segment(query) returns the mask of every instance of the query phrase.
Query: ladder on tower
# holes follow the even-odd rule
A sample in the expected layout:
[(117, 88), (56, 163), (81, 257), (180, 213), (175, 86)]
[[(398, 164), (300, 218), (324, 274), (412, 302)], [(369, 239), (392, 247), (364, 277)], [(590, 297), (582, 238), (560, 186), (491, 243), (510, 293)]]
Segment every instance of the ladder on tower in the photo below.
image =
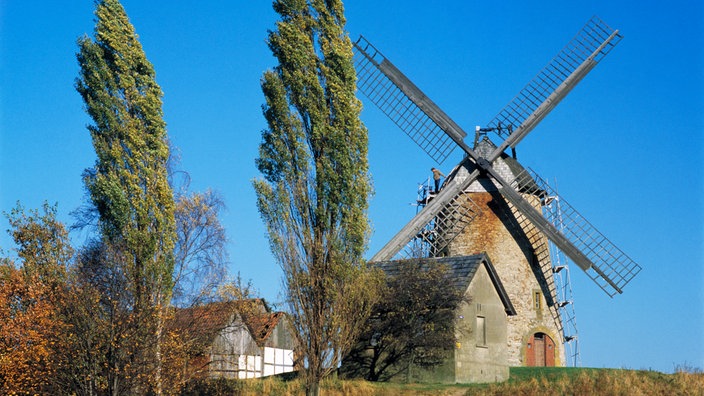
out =
[[(566, 359), (568, 364), (575, 367), (581, 366), (574, 300), (570, 281), (568, 259), (553, 243), (539, 234), (533, 225), (518, 211), (509, 203), (517, 224), (523, 231), (533, 247), (535, 264), (539, 269), (543, 279), (539, 281), (545, 292), (545, 297), (556, 325), (562, 336)], [(536, 197), (540, 200), (540, 206), (544, 216), (549, 219), (558, 230), (562, 232), (565, 227), (562, 209), (563, 202), (557, 193), (546, 181), (530, 170), (526, 170), (515, 178), (512, 183), (517, 190)]]
[[(549, 241), (549, 250), (552, 266), (551, 272), (555, 295), (555, 306), (561, 325), (566, 364), (575, 367), (581, 367), (580, 351), (573, 292), (571, 287), (569, 261), (565, 254), (556, 247), (553, 243)], [(556, 228), (562, 232), (565, 226), (562, 208), (562, 201), (557, 193), (557, 188), (553, 189), (545, 180), (534, 175), (536, 183), (545, 194), (541, 197), (542, 210), (545, 216), (551, 219)]]
[[(563, 332), (563, 341), (567, 363), (574, 367), (581, 367), (581, 362), (579, 344), (573, 295), (570, 281), (569, 268), (567, 260), (563, 253), (559, 251), (551, 242), (550, 247), (553, 258), (553, 273), (558, 295), (558, 301), (557, 305), (563, 324), (562, 328)], [(559, 201), (556, 201), (556, 205), (559, 206)]]
[[(557, 304), (563, 324), (563, 342), (567, 361), (574, 367), (581, 367), (581, 362), (579, 344), (573, 293), (571, 285), (568, 261), (567, 257), (552, 243), (550, 243), (550, 249), (553, 265), (553, 275), (558, 297), (558, 302)], [(556, 227), (561, 231), (564, 227), (561, 206), (561, 200), (558, 196), (548, 200), (543, 208), (544, 211), (552, 211), (551, 216), (554, 220)]]

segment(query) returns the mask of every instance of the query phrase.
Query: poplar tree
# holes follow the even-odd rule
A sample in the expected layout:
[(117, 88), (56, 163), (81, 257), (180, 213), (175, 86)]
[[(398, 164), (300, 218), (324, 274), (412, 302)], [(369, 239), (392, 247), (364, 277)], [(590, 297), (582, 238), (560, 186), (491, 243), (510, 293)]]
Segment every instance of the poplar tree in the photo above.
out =
[[(118, 0), (97, 0), (96, 5), (96, 25), (93, 38), (85, 37), (78, 40), (79, 50), (77, 57), (80, 67), (76, 88), (84, 100), (86, 110), (93, 122), (88, 126), (97, 158), (94, 167), (84, 172), (84, 182), (90, 199), (98, 214), (98, 224), (102, 241), (114, 251), (119, 260), (115, 265), (126, 280), (127, 289), (124, 294), (131, 319), (130, 347), (120, 344), (126, 357), (124, 361), (111, 363), (111, 372), (142, 371), (125, 375), (127, 377), (153, 380), (155, 391), (160, 393), (160, 336), (163, 323), (160, 309), (168, 303), (171, 297), (174, 260), (173, 254), (175, 235), (173, 195), (167, 179), (167, 161), (169, 157), (166, 128), (162, 108), (162, 92), (155, 80), (155, 69), (147, 59), (133, 27), (123, 7)], [(120, 386), (111, 384), (112, 392), (120, 393)], [(138, 385), (132, 385), (132, 392), (143, 392)]]
[(276, 30), (268, 33), (268, 44), (279, 65), (264, 73), (261, 83), (266, 102), (262, 109), (269, 127), (263, 132), (257, 165), (264, 178), (254, 182), (259, 210), (267, 228), (272, 251), (283, 270), (285, 291), (293, 326), (295, 331), (308, 394), (317, 394), (320, 380), (337, 367), (337, 362), (349, 349), (367, 317), (376, 297), (378, 277), (368, 270), (362, 258), (368, 237), (367, 201), (371, 191), (367, 157), (368, 138), (366, 129), (359, 119), (362, 103), (355, 97), (356, 76), (352, 60), (352, 44), (344, 29), (345, 21), (343, 3), (338, 0), (276, 0), (272, 5), (281, 18)]

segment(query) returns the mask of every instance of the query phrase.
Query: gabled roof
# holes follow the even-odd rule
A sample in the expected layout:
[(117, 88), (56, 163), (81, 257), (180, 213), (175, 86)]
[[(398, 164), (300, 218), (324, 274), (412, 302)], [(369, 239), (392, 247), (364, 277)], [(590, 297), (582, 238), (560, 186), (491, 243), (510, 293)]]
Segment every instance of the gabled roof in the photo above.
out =
[(215, 302), (187, 308), (177, 308), (169, 327), (187, 331), (195, 343), (194, 348), (203, 348), (212, 344), (219, 332), (231, 324), (240, 317), (258, 346), (264, 345), (283, 316), (284, 312), (269, 312), (268, 307), (263, 299), (251, 299), (242, 301), (228, 302)]
[(459, 256), (435, 258), (427, 258), (389, 261), (372, 263), (376, 266), (381, 269), (389, 276), (393, 276), (397, 275), (404, 264), (419, 263), (422, 269), (426, 270), (432, 266), (439, 265), (446, 265), (448, 269), (448, 274), (457, 288), (464, 291), (468, 288), (480, 266), (484, 266), (504, 306), (506, 313), (511, 316), (516, 315), (516, 312), (501, 282), (495, 269), (486, 253), (465, 256)]
[(212, 344), (215, 338), (219, 332), (234, 320), (237, 310), (236, 306), (234, 302), (215, 302), (186, 308), (176, 308), (173, 319), (168, 322), (167, 326), (172, 329), (185, 331), (194, 343), (193, 350), (200, 350)]

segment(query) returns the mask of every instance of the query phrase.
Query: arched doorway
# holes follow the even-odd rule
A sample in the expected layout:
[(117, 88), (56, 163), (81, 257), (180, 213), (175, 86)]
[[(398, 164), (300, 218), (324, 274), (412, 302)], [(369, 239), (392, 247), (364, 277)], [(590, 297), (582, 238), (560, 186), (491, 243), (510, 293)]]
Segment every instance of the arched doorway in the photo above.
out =
[(550, 336), (541, 332), (539, 332), (534, 334), (530, 337), (526, 346), (526, 360), (525, 365), (533, 367), (550, 366), (555, 366), (555, 344)]

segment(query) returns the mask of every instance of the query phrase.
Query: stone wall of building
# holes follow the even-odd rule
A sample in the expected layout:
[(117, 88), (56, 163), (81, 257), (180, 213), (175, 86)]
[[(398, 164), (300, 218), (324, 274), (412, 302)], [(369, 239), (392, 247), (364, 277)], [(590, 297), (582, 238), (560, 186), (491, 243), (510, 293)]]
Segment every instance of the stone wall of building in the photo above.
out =
[(480, 266), (466, 293), (469, 299), (459, 307), (456, 328), (457, 345), (455, 351), (455, 382), (460, 383), (476, 383), (499, 382), (508, 380), (509, 374), (506, 345), (507, 335), (507, 314), (504, 306), (484, 266)]
[(507, 344), (508, 350), (508, 365), (513, 366), (521, 366), (526, 364), (525, 355), (528, 341), (535, 332), (545, 333), (555, 341), (556, 346), (555, 361), (556, 365), (564, 365), (564, 348), (561, 342), (562, 335), (547, 305), (543, 292), (545, 288), (540, 285), (536, 277), (538, 270), (530, 264), (538, 265), (535, 251), (511, 210), (498, 191), (492, 189), (489, 180), (472, 183), (467, 194), (482, 211), (449, 246), (448, 250), (449, 256), (474, 254), (486, 252), (494, 266), (518, 314), (508, 318)]

